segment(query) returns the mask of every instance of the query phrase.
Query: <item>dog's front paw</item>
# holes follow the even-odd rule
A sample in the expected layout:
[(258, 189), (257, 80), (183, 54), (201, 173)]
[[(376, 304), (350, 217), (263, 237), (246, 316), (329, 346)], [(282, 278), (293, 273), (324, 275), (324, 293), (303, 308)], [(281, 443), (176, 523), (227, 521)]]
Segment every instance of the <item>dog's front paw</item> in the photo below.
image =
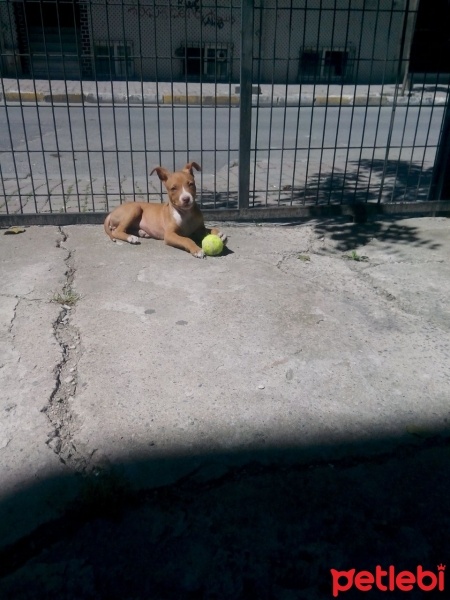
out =
[(150, 235), (143, 230), (141, 229), (139, 229), (138, 234), (139, 237), (142, 238), (150, 238)]
[(197, 258), (205, 258), (206, 256), (203, 250), (202, 249), (198, 249), (200, 250), (191, 253), (192, 255), (193, 256)]
[(218, 231), (216, 235), (220, 238), (224, 245), (226, 245), (227, 241), (227, 235), (224, 233), (220, 231)]
[(127, 239), (127, 242), (131, 244), (139, 244), (140, 242), (139, 238), (137, 236), (133, 235), (129, 235)]

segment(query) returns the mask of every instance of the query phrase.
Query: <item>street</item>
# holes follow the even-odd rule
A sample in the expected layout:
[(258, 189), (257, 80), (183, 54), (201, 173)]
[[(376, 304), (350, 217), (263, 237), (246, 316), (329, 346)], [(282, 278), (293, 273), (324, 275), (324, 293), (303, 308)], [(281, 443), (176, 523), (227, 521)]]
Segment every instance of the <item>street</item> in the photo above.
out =
[[(133, 105), (86, 105), (10, 105), (0, 107), (0, 122), (3, 135), (0, 141), (0, 191), (8, 200), (10, 211), (19, 210), (33, 201), (40, 210), (53, 200), (52, 210), (88, 210), (106, 208), (125, 195), (138, 199), (159, 197), (162, 188), (156, 176), (150, 177), (151, 168), (160, 164), (171, 169), (181, 167), (189, 158), (202, 164), (201, 187), (212, 197), (237, 191), (239, 134), (239, 109), (231, 107), (145, 107)], [(390, 183), (395, 187), (399, 172), (406, 173), (408, 181), (400, 183), (406, 191), (410, 186), (420, 196), (424, 194), (434, 159), (444, 108), (426, 107), (376, 107), (331, 106), (327, 107), (281, 107), (253, 109), (252, 123), (251, 188), (259, 192), (269, 192), (275, 200), (289, 200), (290, 190), (316, 188), (328, 177), (328, 187), (334, 187), (344, 179), (344, 187), (356, 178), (356, 187), (369, 188), (379, 187), (383, 177), (395, 178)]]

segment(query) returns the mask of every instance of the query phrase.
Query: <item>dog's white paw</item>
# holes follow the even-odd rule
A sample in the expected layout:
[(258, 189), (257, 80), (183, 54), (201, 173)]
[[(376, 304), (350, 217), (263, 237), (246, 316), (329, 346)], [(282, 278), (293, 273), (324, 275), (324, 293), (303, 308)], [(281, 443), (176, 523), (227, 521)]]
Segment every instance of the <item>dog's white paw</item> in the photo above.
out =
[(218, 236), (222, 241), (224, 245), (226, 244), (227, 240), (227, 235), (224, 233), (220, 231), (217, 234)]
[(205, 258), (206, 255), (205, 254), (203, 250), (199, 250), (191, 255), (197, 258)]
[(127, 239), (128, 243), (133, 244), (139, 244), (140, 242), (138, 237), (134, 235), (129, 235)]
[(142, 238), (150, 238), (150, 235), (143, 230), (141, 228), (138, 232), (139, 237)]

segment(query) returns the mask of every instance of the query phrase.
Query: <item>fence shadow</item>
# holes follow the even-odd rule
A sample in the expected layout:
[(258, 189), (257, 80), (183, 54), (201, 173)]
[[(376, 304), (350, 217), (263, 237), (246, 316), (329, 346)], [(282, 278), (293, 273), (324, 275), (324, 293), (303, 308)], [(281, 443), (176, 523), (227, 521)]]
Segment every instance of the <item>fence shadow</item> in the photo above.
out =
[(207, 209), (238, 209), (238, 192), (236, 191), (221, 192), (201, 191), (200, 201), (201, 207)]
[[(4, 600), (46, 599), (52, 596), (71, 600), (166, 599), (267, 599), (324, 600), (332, 597), (330, 568), (374, 571), (377, 565), (415, 571), (418, 565), (435, 572), (438, 564), (445, 563), (450, 553), (448, 496), (450, 489), (450, 430), (428, 431), (419, 429), (396, 439), (380, 437), (360, 442), (358, 447), (344, 441), (334, 446), (288, 447), (284, 445), (228, 455), (211, 452), (200, 457), (203, 468), (196, 468), (176, 483), (132, 492), (126, 484), (126, 472), (138, 469), (151, 473), (179, 467), (188, 457), (177, 456), (154, 458), (138, 456), (124, 462), (117, 456), (111, 471), (85, 477), (77, 501), (63, 508), (60, 517), (43, 525), (19, 541), (0, 551), (0, 597)], [(39, 485), (28, 483), (16, 497), (0, 499), (0, 510), (3, 514), (10, 503), (26, 501), (31, 507), (48, 485), (68, 486), (64, 477), (55, 482), (50, 479)], [(344, 598), (360, 598), (360, 592), (349, 590)], [(420, 599), (422, 591), (414, 589), (407, 598)], [(374, 589), (370, 597), (383, 598), (383, 594)], [(227, 466), (230, 457), (236, 466)]]

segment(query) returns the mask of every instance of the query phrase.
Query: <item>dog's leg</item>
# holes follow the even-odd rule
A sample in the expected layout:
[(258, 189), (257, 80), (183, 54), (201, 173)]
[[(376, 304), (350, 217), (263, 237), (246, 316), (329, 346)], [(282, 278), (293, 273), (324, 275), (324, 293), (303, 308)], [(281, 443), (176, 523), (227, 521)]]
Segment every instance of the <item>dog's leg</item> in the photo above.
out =
[(222, 241), (224, 245), (226, 245), (227, 239), (227, 235), (216, 228), (210, 228), (212, 229), (207, 228), (203, 225), (197, 229), (193, 235), (194, 239), (199, 240), (200, 243), (206, 235), (212, 234), (218, 236)]
[(226, 245), (227, 239), (227, 235), (216, 228), (212, 228), (210, 231), (211, 234), (216, 235), (221, 239), (224, 245)]
[(173, 231), (168, 231), (165, 235), (164, 240), (166, 244), (189, 252), (193, 256), (199, 258), (204, 258), (205, 256), (203, 251), (194, 241), (189, 238), (181, 236)]
[(139, 206), (132, 203), (129, 203), (117, 208), (110, 216), (108, 225), (111, 233), (111, 239), (118, 239), (133, 244), (140, 244), (139, 237), (128, 232), (131, 231), (139, 231), (139, 225), (142, 214), (142, 210)]

